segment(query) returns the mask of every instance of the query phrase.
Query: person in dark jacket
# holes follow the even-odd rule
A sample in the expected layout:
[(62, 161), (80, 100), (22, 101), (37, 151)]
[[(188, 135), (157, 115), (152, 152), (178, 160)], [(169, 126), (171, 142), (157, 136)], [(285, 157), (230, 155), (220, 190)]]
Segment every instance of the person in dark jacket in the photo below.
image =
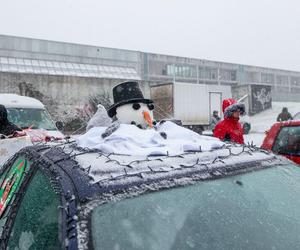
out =
[(213, 131), (216, 125), (221, 119), (218, 115), (218, 111), (213, 111), (213, 114), (211, 118), (210, 125), (211, 130)]
[(4, 105), (0, 105), (0, 134), (7, 136), (11, 135), (15, 132), (17, 131), (21, 131), (21, 129), (17, 127), (17, 126), (12, 123), (8, 121), (7, 115), (7, 111)]
[(282, 112), (278, 115), (277, 120), (278, 122), (291, 120), (293, 119), (290, 113), (289, 113), (287, 108), (285, 106), (282, 110)]
[(244, 115), (245, 113), (245, 108), (244, 104), (238, 103), (233, 99), (225, 99), (222, 104), (222, 108), (224, 115), (224, 119), (218, 123), (215, 127), (214, 132), (214, 136), (224, 141), (230, 141), (242, 144), (244, 143), (243, 133), (243, 129), (241, 124), (239, 123), (239, 119), (240, 115)]

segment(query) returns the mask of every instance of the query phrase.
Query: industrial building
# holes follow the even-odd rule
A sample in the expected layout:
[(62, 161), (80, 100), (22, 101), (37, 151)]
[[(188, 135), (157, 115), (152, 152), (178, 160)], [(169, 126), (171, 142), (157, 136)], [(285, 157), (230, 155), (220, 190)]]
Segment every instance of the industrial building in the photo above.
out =
[(212, 84), (236, 86), (246, 84), (264, 84), (272, 86), (272, 100), (283, 101), (295, 101), (300, 100), (300, 72), (262, 67), (213, 61), (201, 59), (189, 58), (127, 50), (43, 40), (19, 37), (0, 35), (0, 93), (19, 93), (25, 95), (34, 95), (43, 101), (50, 107), (50, 111), (55, 115), (63, 110), (70, 109), (75, 106), (83, 105), (88, 96), (99, 91), (111, 91), (112, 86), (123, 80), (140, 80), (145, 96), (149, 96), (148, 85), (167, 82), (188, 82), (198, 84)]

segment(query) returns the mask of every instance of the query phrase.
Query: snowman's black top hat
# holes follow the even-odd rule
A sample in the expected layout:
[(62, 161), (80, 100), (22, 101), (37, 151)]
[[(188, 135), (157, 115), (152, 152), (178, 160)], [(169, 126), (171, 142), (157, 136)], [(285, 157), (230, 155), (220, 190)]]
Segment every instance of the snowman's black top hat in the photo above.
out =
[(140, 102), (146, 104), (153, 103), (153, 101), (149, 99), (145, 99), (141, 90), (139, 86), (138, 82), (128, 81), (119, 84), (113, 88), (113, 93), (114, 105), (110, 106), (107, 112), (108, 112), (109, 117), (113, 117), (116, 113), (116, 108), (125, 104), (132, 103)]

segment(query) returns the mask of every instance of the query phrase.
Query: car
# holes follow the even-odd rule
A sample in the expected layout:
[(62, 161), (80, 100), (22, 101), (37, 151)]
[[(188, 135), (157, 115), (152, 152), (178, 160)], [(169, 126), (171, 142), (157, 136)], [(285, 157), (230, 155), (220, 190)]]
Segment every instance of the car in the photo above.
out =
[(300, 169), (283, 157), (259, 148), (243, 145), (226, 144), (223, 148), (206, 152), (191, 152), (173, 156), (133, 156), (114, 154), (106, 154), (100, 151), (77, 147), (74, 142), (70, 141), (54, 145), (42, 144), (23, 148), (0, 169), (0, 249), (162, 249), (297, 249), (300, 244), (300, 198)]
[[(5, 138), (2, 134), (0, 137), (0, 168), (6, 160), (21, 148), (32, 144), (33, 143), (51, 139), (60, 139), (65, 136), (59, 131), (58, 127), (61, 128), (63, 126), (61, 122), (54, 123), (50, 115), (43, 104), (38, 100), (34, 98), (25, 96), (21, 96), (16, 94), (0, 94), (0, 104), (5, 106), (8, 113), (8, 117), (9, 121), (15, 124), (23, 130), (19, 135), (9, 138)], [(31, 141), (27, 139), (29, 137)], [(26, 134), (28, 136), (23, 136)], [(5, 139), (1, 138), (4, 137)]]
[(300, 165), (300, 121), (290, 120), (292, 121), (279, 122), (275, 123), (267, 132), (261, 147), (264, 149), (273, 151), (275, 153), (283, 155), (289, 159)]
[(49, 113), (42, 102), (34, 98), (25, 96), (21, 96), (16, 94), (0, 94), (0, 104), (4, 105), (8, 112), (8, 120), (23, 129), (31, 128), (32, 130), (41, 129), (46, 130), (48, 135), (53, 137), (62, 138), (65, 136), (58, 130), (62, 128), (62, 123), (58, 121), (55, 125)]

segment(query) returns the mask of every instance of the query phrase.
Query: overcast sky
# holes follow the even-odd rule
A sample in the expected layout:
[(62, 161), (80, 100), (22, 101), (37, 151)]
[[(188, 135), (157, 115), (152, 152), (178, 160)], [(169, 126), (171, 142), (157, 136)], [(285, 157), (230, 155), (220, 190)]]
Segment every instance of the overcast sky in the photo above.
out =
[(0, 0), (0, 34), (37, 38), (135, 50), (174, 55), (270, 67), (294, 70), (300, 71), (300, 0), (294, 0), (138, 0), (15, 0)]

